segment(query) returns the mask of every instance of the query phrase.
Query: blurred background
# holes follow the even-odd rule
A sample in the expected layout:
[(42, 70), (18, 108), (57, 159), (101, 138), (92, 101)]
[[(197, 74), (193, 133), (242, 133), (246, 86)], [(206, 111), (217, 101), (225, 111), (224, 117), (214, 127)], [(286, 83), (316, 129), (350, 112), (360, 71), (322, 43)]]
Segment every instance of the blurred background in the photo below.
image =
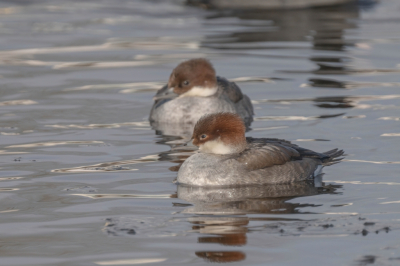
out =
[[(118, 0), (77, 1), (71, 0), (0, 0), (0, 235), (0, 265), (203, 265), (207, 263), (228, 263), (232, 265), (400, 265), (400, 193), (400, 90), (400, 0), (305, 0), (301, 1), (253, 0), (244, 1), (210, 0)], [(342, 163), (326, 168), (322, 186), (318, 187), (309, 184), (269, 187), (247, 191), (239, 189), (189, 189), (172, 184), (180, 164), (191, 152), (181, 147), (182, 139), (178, 136), (163, 136), (150, 127), (148, 119), (154, 93), (165, 84), (173, 68), (182, 61), (199, 56), (210, 59), (219, 75), (235, 81), (252, 100), (256, 115), (247, 136), (283, 138), (318, 152), (342, 147), (348, 155)]]

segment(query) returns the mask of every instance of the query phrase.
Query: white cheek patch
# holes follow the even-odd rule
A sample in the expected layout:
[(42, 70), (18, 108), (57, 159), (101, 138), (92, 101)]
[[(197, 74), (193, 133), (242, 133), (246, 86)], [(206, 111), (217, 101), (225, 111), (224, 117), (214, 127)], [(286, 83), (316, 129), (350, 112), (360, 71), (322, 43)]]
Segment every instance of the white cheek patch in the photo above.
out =
[(203, 97), (207, 97), (213, 95), (217, 92), (218, 88), (219, 87), (209, 88), (197, 86), (193, 87), (188, 91), (187, 92), (182, 94), (180, 97), (194, 96)]
[(200, 151), (204, 152), (204, 153), (223, 154), (230, 154), (235, 152), (235, 149), (231, 146), (224, 144), (222, 141), (218, 140), (211, 140), (213, 141), (208, 141), (203, 144), (199, 146)]

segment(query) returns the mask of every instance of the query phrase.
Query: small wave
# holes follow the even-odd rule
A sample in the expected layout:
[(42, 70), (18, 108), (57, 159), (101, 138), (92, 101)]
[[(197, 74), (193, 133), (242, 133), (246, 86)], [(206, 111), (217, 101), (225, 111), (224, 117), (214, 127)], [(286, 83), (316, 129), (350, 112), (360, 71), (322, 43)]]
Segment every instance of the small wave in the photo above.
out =
[(63, 90), (66, 91), (79, 91), (83, 90), (100, 89), (126, 89), (120, 92), (121, 93), (129, 93), (139, 91), (156, 90), (160, 89), (164, 84), (165, 86), (165, 82), (137, 82), (135, 83), (111, 84), (105, 84), (87, 85), (79, 87), (68, 89)]
[(324, 182), (332, 182), (342, 184), (346, 184), (363, 185), (400, 185), (400, 183), (394, 182), (371, 182), (353, 181), (328, 181), (328, 180)]
[(0, 102), (0, 106), (5, 106), (22, 105), (28, 105), (39, 104), (35, 101), (31, 100), (11, 100), (13, 101), (8, 101)]
[(150, 126), (149, 122), (145, 121), (141, 122), (125, 122), (121, 123), (105, 124), (99, 124), (79, 125), (75, 124), (67, 125), (46, 125), (46, 127), (60, 128), (65, 129), (72, 128), (83, 129), (87, 129), (106, 128), (119, 128), (122, 126), (133, 126), (142, 127), (150, 130)]
[(99, 141), (56, 141), (52, 142), (48, 142), (34, 143), (28, 144), (12, 145), (5, 148), (23, 148), (42, 147), (49, 147), (62, 145), (81, 144), (102, 144), (105, 142)]
[(381, 134), (380, 136), (387, 137), (400, 137), (400, 133), (383, 133), (385, 134)]
[(12, 191), (16, 191), (21, 189), (19, 188), (0, 188), (0, 192)]
[(341, 161), (356, 162), (366, 163), (379, 164), (400, 164), (400, 162), (392, 161), (375, 161), (359, 160), (355, 160), (345, 159)]
[(337, 117), (342, 115), (345, 113), (342, 113), (338, 114), (329, 115), (313, 116), (308, 116), (310, 117), (302, 116), (267, 116), (257, 117), (253, 119), (256, 121), (263, 121), (267, 120), (280, 121), (305, 121), (321, 119)]
[(117, 198), (139, 198), (154, 199), (167, 198), (171, 198), (171, 195), (169, 194), (154, 195), (136, 194), (70, 194), (76, 196), (81, 196), (90, 198), (95, 199), (102, 199), (106, 198), (110, 199)]
[(159, 160), (159, 156), (158, 154), (156, 155), (150, 155), (142, 157), (138, 159), (121, 161), (109, 162), (102, 163), (93, 165), (76, 167), (72, 168), (67, 168), (57, 169), (51, 170), (51, 172), (64, 173), (68, 173), (89, 172), (101, 172), (124, 171), (135, 171), (139, 169), (132, 169), (128, 167), (123, 167), (120, 165), (130, 165), (142, 163), (147, 163), (154, 162)]
[(400, 86), (400, 82), (366, 82), (344, 81), (340, 81), (328, 79), (320, 79), (312, 78), (314, 79), (309, 79), (309, 83), (303, 84), (302, 83), (301, 87), (308, 87), (329, 88), (348, 89), (352, 89), (366, 87), (396, 87)]

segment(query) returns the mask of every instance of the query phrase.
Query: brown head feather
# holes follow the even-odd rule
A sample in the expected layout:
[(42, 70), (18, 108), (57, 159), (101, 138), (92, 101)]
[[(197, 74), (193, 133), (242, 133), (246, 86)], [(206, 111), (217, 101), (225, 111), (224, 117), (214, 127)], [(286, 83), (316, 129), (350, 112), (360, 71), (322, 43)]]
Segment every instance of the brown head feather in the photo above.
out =
[(209, 61), (203, 58), (196, 58), (198, 59), (193, 59), (183, 62), (176, 67), (171, 74), (168, 83), (168, 88), (174, 88), (174, 92), (178, 94), (182, 94), (188, 91), (195, 86), (207, 88), (214, 88), (217, 86), (216, 73), (213, 67)]
[(240, 152), (244, 150), (246, 146), (245, 130), (246, 130), (244, 123), (240, 116), (236, 114), (227, 112), (223, 112), (219, 113), (209, 114), (204, 116), (196, 123), (192, 137), (193, 139), (193, 144), (197, 146), (201, 145), (208, 141), (219, 140), (223, 142), (224, 144), (235, 147), (236, 152)]

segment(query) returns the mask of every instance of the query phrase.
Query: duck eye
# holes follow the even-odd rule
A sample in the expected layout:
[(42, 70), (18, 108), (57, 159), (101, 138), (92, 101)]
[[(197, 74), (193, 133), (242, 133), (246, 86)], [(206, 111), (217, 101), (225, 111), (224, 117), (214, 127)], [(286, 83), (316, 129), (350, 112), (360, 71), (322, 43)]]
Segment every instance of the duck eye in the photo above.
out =
[(207, 136), (208, 135), (204, 134), (200, 136), (201, 139), (205, 139)]
[(187, 80), (183, 82), (184, 87), (185, 86), (189, 85), (189, 81)]

